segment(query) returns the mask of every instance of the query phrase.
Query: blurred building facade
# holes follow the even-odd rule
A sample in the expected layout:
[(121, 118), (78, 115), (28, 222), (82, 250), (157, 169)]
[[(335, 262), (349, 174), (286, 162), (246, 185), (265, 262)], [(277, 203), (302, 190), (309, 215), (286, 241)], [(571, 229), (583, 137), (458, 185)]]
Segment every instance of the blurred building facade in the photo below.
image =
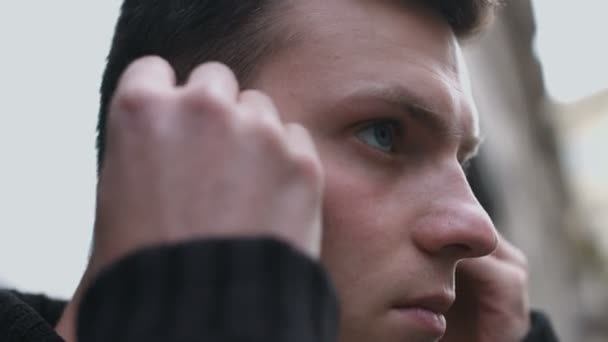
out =
[[(546, 96), (541, 66), (533, 54), (533, 43), (535, 31), (534, 17), (529, 0), (511, 1), (500, 13), (494, 26), (484, 35), (467, 44), (466, 52), (485, 140), (472, 182), (481, 200), (491, 213), (499, 230), (529, 256), (531, 305), (549, 313), (562, 341), (608, 342), (608, 283), (606, 273), (608, 258), (601, 251), (608, 251), (608, 233), (601, 229), (602, 223), (608, 222), (608, 188), (604, 182), (608, 177), (607, 172), (603, 178), (593, 165), (585, 172), (596, 176), (591, 183), (586, 175), (573, 176), (572, 156), (578, 156), (588, 145), (599, 144), (584, 128), (596, 127), (600, 121), (605, 125), (604, 132), (608, 132), (608, 100), (605, 95), (569, 107), (550, 104)], [(589, 114), (585, 120), (577, 113), (584, 110), (589, 113), (597, 113), (597, 108), (604, 106), (604, 114)], [(590, 187), (595, 197), (591, 200), (580, 194), (590, 192)], [(602, 153), (602, 149), (595, 145), (597, 153)], [(593, 153), (585, 158), (594, 158)]]

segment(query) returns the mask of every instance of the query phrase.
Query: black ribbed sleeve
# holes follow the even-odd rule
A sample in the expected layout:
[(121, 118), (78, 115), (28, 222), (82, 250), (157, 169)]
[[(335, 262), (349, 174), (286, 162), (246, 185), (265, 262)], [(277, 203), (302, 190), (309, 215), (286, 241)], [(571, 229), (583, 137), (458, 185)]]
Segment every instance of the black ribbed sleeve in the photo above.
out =
[(551, 324), (547, 317), (542, 313), (534, 310), (531, 314), (531, 329), (527, 336), (523, 342), (558, 342), (558, 339), (554, 332)]
[(196, 341), (215, 342), (225, 341), (236, 342), (335, 342), (337, 327), (337, 304), (334, 292), (320, 265), (283, 243), (269, 239), (211, 240), (185, 243), (180, 245), (143, 250), (124, 259), (101, 274), (86, 294), (81, 305), (78, 323), (78, 337), (80, 342), (140, 342), (192, 342)]
[(0, 291), (0, 342), (27, 342), (31, 341), (38, 342), (61, 342), (63, 341), (54, 331), (51, 325), (31, 306), (27, 304), (13, 292), (7, 291)]
[[(86, 293), (80, 309), (78, 324), (78, 342), (192, 342), (335, 342), (337, 330), (337, 306), (335, 294), (320, 265), (280, 242), (268, 239), (235, 240), (208, 240), (143, 250), (123, 259), (103, 272)], [(52, 330), (65, 303), (42, 296), (23, 295), (9, 291), (0, 291), (0, 342), (63, 342), (61, 338)], [(532, 329), (524, 342), (558, 342), (548, 318), (538, 312), (532, 312)]]

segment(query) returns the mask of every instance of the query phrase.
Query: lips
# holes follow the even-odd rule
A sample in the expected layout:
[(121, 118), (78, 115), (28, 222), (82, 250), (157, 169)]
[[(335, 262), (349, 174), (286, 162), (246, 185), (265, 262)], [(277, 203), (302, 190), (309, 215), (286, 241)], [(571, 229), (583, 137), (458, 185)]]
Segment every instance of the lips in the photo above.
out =
[(403, 308), (420, 308), (434, 313), (440, 315), (442, 315), (446, 313), (454, 303), (456, 296), (451, 293), (446, 294), (440, 294), (427, 296), (412, 300), (407, 302), (405, 306), (400, 306)]
[(418, 308), (423, 309), (429, 311), (438, 315), (442, 315), (447, 312), (454, 302), (455, 298), (455, 294), (452, 292), (442, 292), (444, 293), (439, 293), (422, 296), (415, 298), (407, 300), (400, 301), (396, 303), (395, 308), (398, 309), (407, 309)]
[(454, 292), (437, 292), (439, 293), (417, 297), (399, 302), (390, 310), (395, 314), (391, 317), (396, 317), (398, 321), (403, 322), (403, 326), (410, 330), (413, 329), (433, 338), (438, 338), (444, 335), (447, 327), (447, 323), (444, 315), (452, 305), (455, 299)]

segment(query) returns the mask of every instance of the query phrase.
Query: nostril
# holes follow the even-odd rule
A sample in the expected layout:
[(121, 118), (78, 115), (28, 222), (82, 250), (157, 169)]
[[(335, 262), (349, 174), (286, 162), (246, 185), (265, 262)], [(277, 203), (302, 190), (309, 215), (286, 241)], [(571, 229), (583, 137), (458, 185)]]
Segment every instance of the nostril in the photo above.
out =
[(492, 254), (498, 245), (498, 235), (493, 225), (490, 223), (489, 225), (483, 228), (480, 228), (479, 237), (475, 240), (471, 240), (470, 251), (472, 255), (470, 257), (480, 257)]
[(487, 239), (481, 240), (481, 239), (477, 241), (470, 240), (466, 243), (458, 243), (448, 244), (443, 247), (443, 254), (451, 256), (456, 259), (475, 258), (482, 257), (491, 254), (496, 248), (498, 239), (493, 240)]
[(444, 254), (448, 254), (450, 255), (455, 259), (460, 259), (470, 257), (474, 257), (474, 250), (469, 245), (465, 244), (454, 244), (446, 246), (442, 249), (444, 250)]

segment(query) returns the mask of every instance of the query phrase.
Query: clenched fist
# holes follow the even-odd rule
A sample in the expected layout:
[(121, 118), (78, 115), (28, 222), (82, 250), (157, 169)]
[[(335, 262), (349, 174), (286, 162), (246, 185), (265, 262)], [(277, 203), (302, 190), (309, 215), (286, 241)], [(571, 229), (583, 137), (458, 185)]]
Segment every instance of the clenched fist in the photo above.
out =
[(103, 266), (138, 248), (204, 238), (241, 237), (275, 237), (283, 240), (314, 258), (318, 258), (321, 232), (320, 216), (323, 180), (321, 164), (308, 132), (299, 125), (282, 123), (270, 98), (255, 90), (240, 91), (236, 78), (226, 66), (216, 63), (207, 63), (194, 70), (185, 85), (177, 87), (174, 72), (166, 61), (156, 57), (147, 57), (134, 62), (123, 74), (112, 102), (107, 122), (106, 151), (98, 187), (95, 235), (92, 262)]

